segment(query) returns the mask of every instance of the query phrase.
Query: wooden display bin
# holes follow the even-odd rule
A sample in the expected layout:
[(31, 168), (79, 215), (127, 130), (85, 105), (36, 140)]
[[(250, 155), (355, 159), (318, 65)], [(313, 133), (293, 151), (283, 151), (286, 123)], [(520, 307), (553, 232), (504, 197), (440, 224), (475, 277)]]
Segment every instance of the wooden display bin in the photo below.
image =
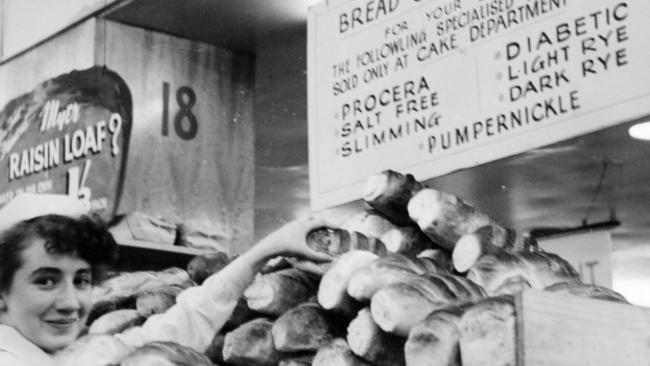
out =
[(516, 366), (613, 366), (618, 365), (633, 366), (650, 365), (650, 308), (538, 291), (526, 291), (516, 297), (515, 301), (517, 318), (516, 326), (517, 342)]

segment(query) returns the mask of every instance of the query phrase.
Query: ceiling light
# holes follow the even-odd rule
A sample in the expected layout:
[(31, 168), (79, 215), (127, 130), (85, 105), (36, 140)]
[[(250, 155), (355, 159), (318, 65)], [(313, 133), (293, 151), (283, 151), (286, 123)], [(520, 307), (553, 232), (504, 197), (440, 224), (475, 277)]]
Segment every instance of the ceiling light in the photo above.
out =
[(650, 121), (646, 122), (638, 123), (630, 127), (628, 130), (629, 135), (634, 138), (644, 140), (650, 140)]

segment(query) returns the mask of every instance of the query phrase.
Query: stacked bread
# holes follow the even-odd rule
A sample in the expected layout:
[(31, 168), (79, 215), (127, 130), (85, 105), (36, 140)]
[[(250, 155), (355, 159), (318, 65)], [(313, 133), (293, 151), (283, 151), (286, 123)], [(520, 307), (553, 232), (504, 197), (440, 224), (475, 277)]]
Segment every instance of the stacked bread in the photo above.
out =
[[(330, 366), (347, 365), (465, 365), (514, 365), (516, 347), (514, 294), (529, 288), (608, 300), (626, 302), (622, 296), (606, 288), (583, 284), (572, 266), (557, 255), (540, 250), (534, 241), (501, 224), (457, 197), (425, 186), (410, 175), (387, 170), (368, 179), (363, 195), (368, 207), (349, 218), (340, 228), (317, 228), (307, 235), (307, 244), (315, 250), (329, 253), (336, 259), (325, 266), (287, 258), (277, 258), (270, 262), (245, 292), (228, 323), (215, 336), (205, 355), (215, 364), (243, 366), (302, 365)], [(189, 272), (196, 283), (223, 267), (224, 259), (211, 267), (205, 257), (196, 257)], [(165, 307), (151, 306), (151, 300), (139, 300), (155, 310), (137, 311), (141, 317)]]

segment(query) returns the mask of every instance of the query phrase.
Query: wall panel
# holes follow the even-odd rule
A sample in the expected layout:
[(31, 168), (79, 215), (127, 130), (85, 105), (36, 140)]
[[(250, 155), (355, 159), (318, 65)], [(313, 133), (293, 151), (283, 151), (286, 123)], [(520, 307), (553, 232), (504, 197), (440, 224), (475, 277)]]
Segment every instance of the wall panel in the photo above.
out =
[(23, 54), (0, 65), (0, 106), (4, 106), (8, 101), (22, 94), (30, 92), (35, 86), (41, 82), (76, 69), (85, 69), (94, 65), (94, 56), (96, 23), (96, 19), (89, 19), (78, 26), (62, 33), (57, 37)]
[(252, 242), (253, 215), (254, 167), (252, 109), (253, 61), (251, 57), (203, 43), (178, 38), (105, 20), (97, 27), (105, 42), (99, 42), (96, 57), (99, 64), (103, 63), (123, 77), (131, 90), (133, 101), (133, 124), (124, 195), (120, 211), (127, 212), (137, 210), (172, 221), (184, 223), (207, 233), (227, 238), (232, 252), (240, 252)]

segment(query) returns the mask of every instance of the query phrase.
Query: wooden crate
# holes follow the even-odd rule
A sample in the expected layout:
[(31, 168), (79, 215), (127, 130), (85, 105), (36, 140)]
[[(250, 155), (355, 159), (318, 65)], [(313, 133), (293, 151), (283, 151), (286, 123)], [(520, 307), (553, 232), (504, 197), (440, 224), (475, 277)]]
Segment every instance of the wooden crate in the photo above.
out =
[(538, 291), (525, 291), (516, 298), (517, 328), (517, 366), (614, 366), (618, 365), (633, 366), (650, 365), (650, 308)]

